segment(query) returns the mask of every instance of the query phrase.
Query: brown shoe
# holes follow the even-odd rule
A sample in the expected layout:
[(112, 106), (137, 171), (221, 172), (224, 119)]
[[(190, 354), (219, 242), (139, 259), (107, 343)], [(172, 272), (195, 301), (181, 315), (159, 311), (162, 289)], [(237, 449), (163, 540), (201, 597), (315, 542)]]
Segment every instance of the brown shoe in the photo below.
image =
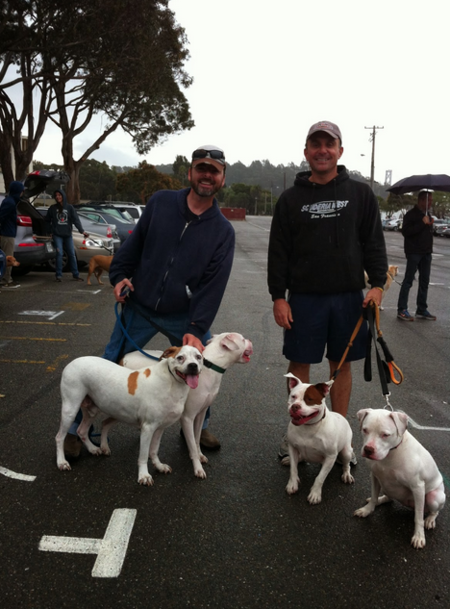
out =
[(212, 434), (206, 429), (202, 429), (200, 439), (200, 446), (205, 449), (212, 450), (219, 450), (221, 446), (220, 441)]
[(66, 458), (79, 458), (81, 451), (82, 443), (81, 439), (77, 436), (73, 434), (68, 433), (64, 441), (64, 451)]

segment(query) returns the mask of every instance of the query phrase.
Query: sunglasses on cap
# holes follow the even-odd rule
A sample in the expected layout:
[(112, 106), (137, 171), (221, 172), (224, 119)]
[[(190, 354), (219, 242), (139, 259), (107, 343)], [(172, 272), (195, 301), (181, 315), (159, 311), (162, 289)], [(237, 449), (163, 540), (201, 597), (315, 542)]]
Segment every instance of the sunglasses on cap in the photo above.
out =
[(225, 156), (222, 150), (214, 150), (198, 149), (193, 152), (192, 156), (192, 160), (196, 160), (206, 158), (210, 158), (218, 161), (224, 164), (225, 160)]

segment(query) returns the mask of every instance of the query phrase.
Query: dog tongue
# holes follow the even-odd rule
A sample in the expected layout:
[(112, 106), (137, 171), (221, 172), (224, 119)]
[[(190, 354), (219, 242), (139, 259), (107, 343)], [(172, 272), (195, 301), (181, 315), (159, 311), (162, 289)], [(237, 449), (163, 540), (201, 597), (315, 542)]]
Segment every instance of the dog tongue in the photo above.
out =
[(199, 380), (199, 379), (198, 375), (187, 375), (186, 378), (186, 382), (190, 388), (194, 389), (197, 388)]

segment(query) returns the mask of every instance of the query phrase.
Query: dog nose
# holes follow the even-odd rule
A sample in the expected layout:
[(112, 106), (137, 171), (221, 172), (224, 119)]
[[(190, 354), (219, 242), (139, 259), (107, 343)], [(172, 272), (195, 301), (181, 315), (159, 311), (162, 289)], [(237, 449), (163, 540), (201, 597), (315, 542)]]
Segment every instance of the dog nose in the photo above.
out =
[(365, 455), (373, 455), (375, 451), (376, 450), (372, 447), (367, 445), (368, 446), (365, 446), (363, 450)]
[(300, 406), (299, 405), (294, 403), (291, 407), (292, 408), (290, 408), (292, 412), (296, 412), (300, 410)]
[(198, 372), (198, 365), (195, 363), (190, 363), (188, 366), (188, 374), (197, 374)]

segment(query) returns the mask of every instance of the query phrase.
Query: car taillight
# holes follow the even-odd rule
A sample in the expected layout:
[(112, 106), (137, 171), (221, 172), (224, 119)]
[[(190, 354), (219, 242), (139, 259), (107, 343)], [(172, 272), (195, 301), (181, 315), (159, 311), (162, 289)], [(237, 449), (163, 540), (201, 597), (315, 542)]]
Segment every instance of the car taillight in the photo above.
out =
[(44, 246), (44, 243), (36, 242), (30, 243), (26, 242), (28, 243), (20, 243), (19, 242), (18, 247), (29, 247)]
[(109, 238), (113, 238), (112, 230), (111, 230), (110, 226), (108, 226), (106, 232), (107, 237)]
[(17, 218), (17, 225), (19, 226), (23, 226), (32, 227), (32, 221), (31, 217), (22, 215), (18, 215)]

